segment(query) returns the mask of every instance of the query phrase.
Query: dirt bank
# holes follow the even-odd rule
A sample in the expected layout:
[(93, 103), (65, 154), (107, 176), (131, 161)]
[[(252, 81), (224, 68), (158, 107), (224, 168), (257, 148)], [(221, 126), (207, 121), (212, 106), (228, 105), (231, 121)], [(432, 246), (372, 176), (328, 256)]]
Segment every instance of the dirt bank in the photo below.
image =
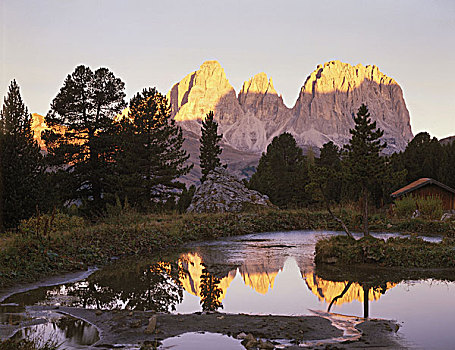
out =
[[(339, 316), (321, 312), (314, 316), (264, 316), (240, 314), (208, 313), (180, 314), (154, 314), (150, 312), (121, 310), (104, 311), (67, 307), (32, 306), (27, 308), (27, 313), (32, 316), (34, 313), (41, 314), (45, 311), (51, 311), (66, 314), (78, 318), (83, 319), (96, 326), (99, 330), (100, 340), (87, 349), (108, 349), (121, 344), (157, 344), (164, 339), (189, 332), (207, 332), (224, 334), (236, 338), (242, 333), (251, 334), (257, 339), (269, 340), (275, 345), (287, 343), (286, 349), (299, 349), (303, 346), (314, 349), (376, 348), (393, 349), (402, 348), (395, 333), (398, 328), (394, 322), (383, 320), (365, 320), (358, 318)], [(1, 328), (10, 327), (17, 329), (21, 325), (11, 326), (2, 324)]]

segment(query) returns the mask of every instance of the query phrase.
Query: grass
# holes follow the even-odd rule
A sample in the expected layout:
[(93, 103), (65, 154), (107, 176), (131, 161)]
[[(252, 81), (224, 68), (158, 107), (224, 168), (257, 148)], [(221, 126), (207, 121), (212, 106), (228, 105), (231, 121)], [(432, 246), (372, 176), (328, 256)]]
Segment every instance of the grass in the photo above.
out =
[(408, 238), (397, 237), (386, 240), (367, 236), (357, 240), (353, 240), (346, 236), (334, 236), (318, 241), (316, 245), (315, 260), (316, 264), (358, 265), (359, 264), (372, 264), (387, 267), (416, 268), (455, 268), (455, 239), (445, 237), (441, 243), (434, 243), (425, 241), (413, 235)]
[(40, 340), (20, 339), (21, 340), (9, 338), (11, 339), (0, 340), (0, 350), (55, 350), (59, 348), (56, 342), (52, 340), (44, 341)]
[[(80, 218), (57, 213), (33, 218), (21, 224), (17, 232), (9, 232), (0, 239), (0, 288), (20, 282), (31, 281), (53, 274), (83, 269), (90, 265), (105, 264), (114, 256), (145, 254), (153, 254), (178, 248), (182, 244), (190, 241), (215, 239), (222, 237), (261, 232), (305, 229), (342, 230), (327, 212), (303, 210), (278, 210), (254, 211), (243, 213), (205, 214), (180, 214), (174, 213), (147, 215), (128, 210), (113, 214), (94, 223), (89, 223)], [(435, 222), (420, 220), (392, 220), (383, 215), (377, 214), (370, 217), (370, 228), (377, 231), (412, 232), (431, 234), (440, 234), (450, 237), (455, 237), (455, 223)], [(359, 214), (352, 210), (339, 210), (339, 214), (353, 231), (360, 230), (362, 222)]]

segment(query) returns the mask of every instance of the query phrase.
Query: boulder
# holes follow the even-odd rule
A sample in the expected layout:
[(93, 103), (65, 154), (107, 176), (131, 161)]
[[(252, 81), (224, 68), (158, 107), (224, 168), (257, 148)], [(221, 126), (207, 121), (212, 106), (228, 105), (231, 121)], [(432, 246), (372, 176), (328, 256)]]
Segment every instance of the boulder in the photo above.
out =
[(187, 210), (190, 213), (205, 213), (228, 212), (240, 212), (253, 207), (266, 208), (270, 208), (274, 207), (267, 196), (253, 190), (247, 189), (245, 185), (239, 179), (232, 175), (223, 167), (219, 167), (209, 173), (206, 180), (198, 188), (195, 193), (191, 203)]
[(453, 209), (452, 211), (446, 212), (443, 214), (440, 220), (442, 221), (453, 220), (455, 219), (455, 212)]

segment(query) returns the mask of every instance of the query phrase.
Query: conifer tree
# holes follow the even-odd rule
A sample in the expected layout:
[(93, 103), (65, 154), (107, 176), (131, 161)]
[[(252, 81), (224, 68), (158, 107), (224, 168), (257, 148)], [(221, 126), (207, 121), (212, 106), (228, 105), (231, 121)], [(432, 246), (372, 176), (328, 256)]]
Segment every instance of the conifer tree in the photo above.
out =
[(80, 64), (65, 80), (63, 86), (52, 102), (50, 110), (45, 118), (46, 124), (53, 129), (45, 133), (44, 137), (48, 153), (48, 164), (55, 170), (58, 180), (56, 184), (64, 195), (63, 199), (70, 200), (80, 200), (85, 204), (89, 214), (99, 213), (104, 207), (103, 195), (105, 191), (106, 179), (109, 169), (110, 160), (107, 152), (111, 149), (110, 138), (105, 137), (112, 125), (115, 116), (123, 110), (126, 106), (124, 99), (124, 83), (106, 68), (100, 68), (93, 72), (89, 67)]
[(214, 119), (214, 114), (211, 110), (206, 116), (205, 120), (202, 123), (201, 131), (202, 133), (200, 140), (200, 163), (202, 175), (201, 182), (204, 182), (209, 172), (222, 165), (219, 156), (223, 152), (219, 144), (223, 136), (222, 134), (218, 136), (218, 123)]
[(351, 138), (348, 145), (345, 146), (346, 154), (344, 165), (345, 165), (344, 171), (349, 182), (360, 187), (363, 207), (363, 225), (364, 235), (369, 235), (368, 218), (368, 204), (370, 195), (382, 180), (386, 170), (385, 159), (380, 154), (382, 150), (386, 147), (386, 143), (381, 143), (381, 138), (384, 132), (380, 129), (376, 129), (376, 122), (371, 121), (367, 106), (362, 104), (354, 117), (355, 127), (350, 130)]
[(320, 157), (317, 161), (317, 167), (322, 167), (326, 169), (333, 175), (330, 179), (326, 184), (326, 194), (329, 200), (334, 202), (339, 203), (341, 199), (342, 182), (341, 169), (341, 153), (339, 148), (331, 141), (327, 143), (325, 143), (321, 149)]
[(43, 173), (42, 158), (38, 144), (34, 139), (31, 127), (31, 116), (20, 95), (20, 89), (14, 79), (11, 83), (0, 114), (0, 196), (1, 217), (0, 228), (11, 228), (16, 226), (20, 220), (32, 216), (36, 209), (41, 191), (41, 184)]
[(126, 198), (134, 206), (142, 210), (149, 209), (153, 206), (159, 206), (165, 202), (173, 202), (179, 193), (185, 186), (176, 179), (192, 170), (192, 166), (186, 164), (189, 156), (182, 147), (184, 140), (181, 128), (175, 124), (175, 120), (171, 118), (170, 109), (166, 98), (154, 88), (148, 88), (137, 94), (130, 101), (128, 117), (120, 122), (117, 135), (118, 145), (118, 150), (115, 157), (114, 178), (120, 185), (116, 191), (121, 197)]
[(305, 190), (305, 186), (309, 183), (308, 170), (308, 164), (301, 148), (297, 146), (296, 139), (289, 133), (284, 133), (279, 136), (275, 137), (267, 148), (267, 153), (263, 153), (256, 171), (252, 176), (249, 183), (249, 188), (256, 190), (269, 196), (272, 203), (281, 207), (297, 207), (302, 206), (308, 203), (310, 199)]

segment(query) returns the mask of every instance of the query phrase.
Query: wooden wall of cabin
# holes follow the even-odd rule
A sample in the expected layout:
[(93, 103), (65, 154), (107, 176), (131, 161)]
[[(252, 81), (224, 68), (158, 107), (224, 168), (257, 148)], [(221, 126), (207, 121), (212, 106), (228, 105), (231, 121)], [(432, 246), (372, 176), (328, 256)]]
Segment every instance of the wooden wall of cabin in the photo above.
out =
[(455, 209), (455, 194), (448, 191), (436, 185), (431, 184), (426, 186), (419, 188), (409, 193), (408, 195), (417, 196), (426, 198), (427, 197), (436, 196), (440, 197), (443, 203), (443, 210), (450, 210)]

